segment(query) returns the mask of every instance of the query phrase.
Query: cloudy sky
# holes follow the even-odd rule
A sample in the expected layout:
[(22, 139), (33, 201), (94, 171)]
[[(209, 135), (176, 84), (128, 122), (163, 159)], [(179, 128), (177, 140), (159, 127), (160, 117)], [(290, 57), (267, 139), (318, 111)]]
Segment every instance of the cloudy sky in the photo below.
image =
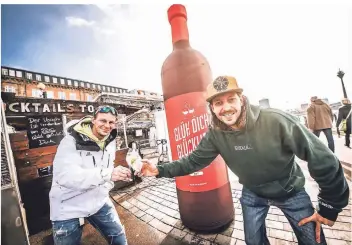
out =
[[(251, 101), (257, 104), (260, 98), (269, 98), (272, 106), (281, 108), (296, 107), (309, 100), (309, 96), (316, 95), (337, 103), (342, 97), (341, 83), (336, 74), (339, 68), (343, 69), (346, 73), (344, 80), (348, 93), (352, 96), (352, 42), (352, 8), (337, 4), (208, 4), (198, 5), (187, 4), (189, 32), (192, 46), (202, 52), (210, 62), (214, 77), (225, 74), (235, 76)], [(163, 61), (172, 50), (170, 26), (168, 22), (166, 12), (169, 5), (156, 4), (152, 5), (2, 5), (1, 10), (1, 64), (56, 75), (133, 89), (137, 88), (161, 93), (160, 71)]]

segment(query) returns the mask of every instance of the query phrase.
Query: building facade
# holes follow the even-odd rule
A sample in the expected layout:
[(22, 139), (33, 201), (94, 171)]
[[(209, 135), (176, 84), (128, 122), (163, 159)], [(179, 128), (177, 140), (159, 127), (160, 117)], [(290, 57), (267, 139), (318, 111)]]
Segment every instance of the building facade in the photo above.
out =
[(92, 101), (103, 92), (110, 93), (119, 93), (121, 94), (129, 92), (124, 88), (106, 85), (85, 81), (58, 76), (45, 74), (38, 72), (29, 71), (10, 67), (2, 66), (1, 73), (1, 78), (2, 92), (11, 92), (16, 94), (16, 96), (27, 97), (41, 97), (42, 93), (37, 86), (40, 82), (46, 86), (47, 98), (54, 99), (85, 101)]

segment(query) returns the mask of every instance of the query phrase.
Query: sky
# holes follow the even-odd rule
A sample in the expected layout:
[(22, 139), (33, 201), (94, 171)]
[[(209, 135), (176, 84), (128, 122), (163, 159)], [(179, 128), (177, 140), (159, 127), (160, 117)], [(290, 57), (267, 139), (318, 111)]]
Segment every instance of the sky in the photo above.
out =
[[(261, 98), (269, 98), (271, 106), (284, 109), (298, 107), (312, 96), (328, 98), (330, 102), (338, 102), (343, 97), (340, 79), (336, 75), (340, 68), (346, 72), (344, 80), (348, 95), (352, 96), (352, 14), (352, 8), (338, 4), (229, 4), (185, 4), (188, 14), (188, 25), (192, 47), (202, 52), (209, 62), (212, 69), (213, 78), (220, 75), (230, 75), (236, 78), (251, 102), (257, 104)], [(147, 4), (113, 5), (1, 5), (1, 64), (34, 71), (131, 89), (141, 89), (162, 93), (160, 72), (163, 62), (172, 51), (171, 30), (167, 18), (167, 10), (170, 4)]]

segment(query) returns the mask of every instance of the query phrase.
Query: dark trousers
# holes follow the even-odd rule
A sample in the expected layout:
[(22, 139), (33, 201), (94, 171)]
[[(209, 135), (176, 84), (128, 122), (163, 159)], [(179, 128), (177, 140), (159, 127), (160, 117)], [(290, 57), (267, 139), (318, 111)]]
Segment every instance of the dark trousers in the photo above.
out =
[[(296, 236), (299, 245), (317, 245), (315, 234), (316, 222), (310, 222), (302, 226), (298, 226), (299, 221), (314, 214), (314, 209), (309, 196), (304, 189), (288, 198), (279, 200), (263, 198), (258, 196), (254, 193), (244, 187), (242, 193), (240, 200), (243, 212), (245, 240), (247, 245), (270, 245), (267, 235), (265, 220), (270, 206), (276, 206), (282, 211), (288, 220)], [(321, 233), (321, 241), (320, 245), (327, 245), (322, 228)]]
[(350, 145), (350, 133), (348, 132), (346, 133), (345, 134), (345, 145), (349, 147)]
[(313, 133), (319, 138), (321, 131), (323, 131), (323, 133), (324, 133), (326, 137), (328, 142), (328, 146), (331, 151), (334, 152), (335, 147), (334, 146), (334, 140), (332, 134), (332, 130), (331, 128), (327, 128), (327, 129), (314, 130)]

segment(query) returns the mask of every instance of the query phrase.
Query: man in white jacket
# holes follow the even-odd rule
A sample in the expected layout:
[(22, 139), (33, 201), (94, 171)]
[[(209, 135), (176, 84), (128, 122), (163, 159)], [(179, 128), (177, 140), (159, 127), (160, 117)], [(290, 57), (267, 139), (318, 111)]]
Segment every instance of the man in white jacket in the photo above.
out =
[(131, 177), (131, 173), (129, 169), (121, 166), (114, 168), (114, 163), (116, 147), (115, 139), (117, 134), (116, 126), (117, 116), (117, 112), (113, 107), (107, 106), (102, 106), (98, 108), (93, 117), (88, 116), (83, 118), (78, 122), (69, 127), (66, 135), (60, 143), (53, 164), (53, 180), (51, 190), (49, 195), (50, 201), (50, 218), (52, 222), (53, 230), (53, 237), (56, 245), (75, 245), (80, 243), (82, 232), (82, 226), (85, 219), (103, 235), (109, 244), (120, 245), (126, 245), (127, 241), (124, 229), (121, 223), (116, 210), (109, 197), (108, 193), (114, 185), (113, 182), (118, 180), (129, 181)]

